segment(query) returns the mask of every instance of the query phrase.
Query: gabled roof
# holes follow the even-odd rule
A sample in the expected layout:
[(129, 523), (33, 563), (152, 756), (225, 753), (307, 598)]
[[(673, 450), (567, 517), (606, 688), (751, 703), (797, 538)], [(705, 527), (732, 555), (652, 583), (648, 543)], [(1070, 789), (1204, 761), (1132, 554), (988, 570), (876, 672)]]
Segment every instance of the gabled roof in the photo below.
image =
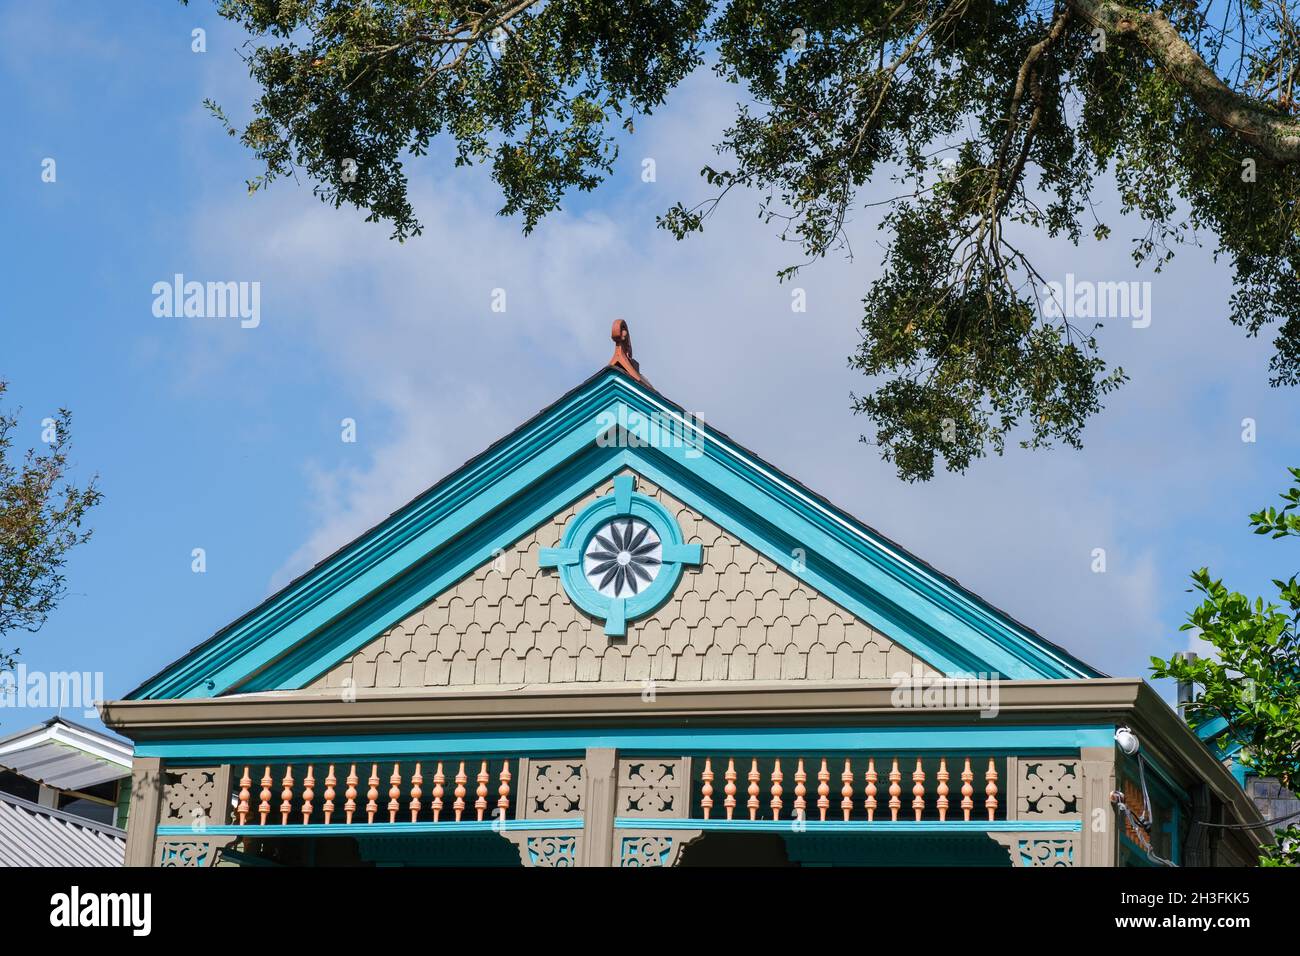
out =
[(50, 809), (0, 791), (0, 867), (119, 867), (123, 865), (125, 850), (125, 831), (57, 810)]
[(0, 766), (57, 789), (76, 790), (128, 776), (131, 772), (132, 746), (120, 739), (79, 725), (60, 717), (54, 717), (37, 726), (0, 739)]
[[(1009, 617), (940, 572), (616, 367), (602, 370), (371, 529), (133, 691), (128, 699), (208, 697), (236, 692), (299, 689), (451, 585), (493, 553), (624, 468), (634, 470), (776, 562), (787, 565), (796, 549), (803, 554), (803, 580), (945, 674), (982, 673), (1017, 679), (1098, 677), (1100, 673)], [(690, 436), (690, 442), (598, 441), (614, 424), (644, 441), (665, 427)]]

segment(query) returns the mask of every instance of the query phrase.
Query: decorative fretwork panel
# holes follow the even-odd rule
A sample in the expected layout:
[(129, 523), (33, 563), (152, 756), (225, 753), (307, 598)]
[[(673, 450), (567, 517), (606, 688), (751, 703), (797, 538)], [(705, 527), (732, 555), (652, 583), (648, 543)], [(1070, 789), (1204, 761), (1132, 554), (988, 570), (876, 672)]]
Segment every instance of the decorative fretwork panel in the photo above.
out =
[(161, 839), (156, 843), (155, 858), (155, 865), (159, 867), (210, 867), (216, 865), (221, 850), (235, 841), (232, 837), (195, 837), (186, 838)]
[(198, 832), (208, 825), (219, 825), (225, 822), (229, 799), (229, 767), (169, 769), (163, 770), (163, 796), (160, 822), (165, 825), (190, 825)]
[(628, 625), (627, 639), (611, 641), (600, 622), (594, 621), (568, 600), (556, 571), (539, 567), (540, 549), (557, 546), (567, 522), (593, 500), (612, 491), (612, 478), (499, 553), (310, 685), (315, 691), (479, 685), (566, 684), (589, 682), (812, 681), (883, 680), (916, 667), (933, 677), (937, 672), (801, 580), (794, 568), (772, 561), (643, 478), (637, 489), (663, 505), (677, 520), (687, 541), (703, 546), (703, 565), (688, 568), (669, 599), (656, 611)]
[(615, 831), (613, 865), (617, 867), (635, 868), (648, 867), (673, 867), (679, 864), (684, 849), (700, 839), (704, 832), (698, 829), (669, 831), (648, 829), (644, 830), (619, 829)]
[(527, 836), (525, 844), (525, 851), (528, 857), (527, 865), (543, 868), (566, 868), (576, 866), (579, 841), (578, 836)]
[(633, 758), (620, 760), (618, 775), (617, 816), (680, 817), (687, 815), (688, 760), (684, 758)]
[(586, 783), (584, 760), (575, 758), (534, 758), (527, 763), (523, 816), (529, 818), (574, 817), (582, 815)]
[(1076, 849), (1076, 840), (1070, 837), (1054, 838), (1039, 837), (1037, 838), (1022, 838), (1017, 841), (1016, 848), (1019, 859), (1016, 865), (1023, 867), (1071, 867), (1075, 865)]
[(621, 841), (620, 867), (661, 867), (669, 865), (674, 840), (672, 836), (654, 835), (623, 837)]
[(1072, 867), (1078, 865), (1079, 846), (1077, 837), (1064, 835), (1044, 835), (1019, 832), (990, 832), (989, 836), (1006, 849), (1012, 866), (1017, 867)]
[(1079, 802), (1081, 791), (1081, 762), (1074, 758), (1019, 758), (1020, 774), (1016, 817), (1021, 818), (1058, 818), (1077, 817), (1080, 812)]

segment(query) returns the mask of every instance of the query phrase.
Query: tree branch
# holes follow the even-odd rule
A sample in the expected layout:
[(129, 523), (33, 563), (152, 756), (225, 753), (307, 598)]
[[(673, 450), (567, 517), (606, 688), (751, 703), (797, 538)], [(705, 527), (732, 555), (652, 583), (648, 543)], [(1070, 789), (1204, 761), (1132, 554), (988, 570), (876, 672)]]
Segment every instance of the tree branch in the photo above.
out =
[(1230, 89), (1161, 13), (1139, 10), (1111, 0), (1066, 0), (1067, 5), (1084, 19), (1112, 35), (1135, 37), (1145, 48), (1156, 64), (1216, 123), (1259, 149), (1263, 158), (1282, 163), (1300, 162), (1300, 121), (1270, 109), (1250, 97)]

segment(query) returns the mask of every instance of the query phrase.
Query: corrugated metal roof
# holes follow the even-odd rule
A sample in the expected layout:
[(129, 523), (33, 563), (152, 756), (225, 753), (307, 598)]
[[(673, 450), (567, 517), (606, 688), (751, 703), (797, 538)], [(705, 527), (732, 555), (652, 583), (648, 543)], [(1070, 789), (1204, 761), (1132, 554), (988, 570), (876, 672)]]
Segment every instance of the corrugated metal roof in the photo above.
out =
[(130, 773), (133, 748), (126, 742), (56, 716), (37, 726), (0, 740), (0, 768), (7, 768), (31, 779), (59, 789), (76, 790), (124, 777)]
[(74, 815), (50, 809), (0, 791), (0, 867), (57, 867), (78, 866), (119, 867), (123, 865), (125, 846), (125, 831), (99, 824)]

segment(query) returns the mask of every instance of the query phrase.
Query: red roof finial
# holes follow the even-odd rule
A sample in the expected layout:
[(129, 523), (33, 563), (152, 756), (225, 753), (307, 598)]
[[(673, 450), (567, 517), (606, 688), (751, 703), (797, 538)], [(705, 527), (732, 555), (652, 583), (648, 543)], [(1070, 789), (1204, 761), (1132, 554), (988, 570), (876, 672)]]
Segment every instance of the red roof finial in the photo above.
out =
[(626, 322), (622, 319), (617, 319), (613, 322), (611, 337), (615, 345), (614, 353), (608, 365), (617, 368), (638, 382), (644, 382), (638, 362), (633, 358), (633, 353), (629, 330)]

